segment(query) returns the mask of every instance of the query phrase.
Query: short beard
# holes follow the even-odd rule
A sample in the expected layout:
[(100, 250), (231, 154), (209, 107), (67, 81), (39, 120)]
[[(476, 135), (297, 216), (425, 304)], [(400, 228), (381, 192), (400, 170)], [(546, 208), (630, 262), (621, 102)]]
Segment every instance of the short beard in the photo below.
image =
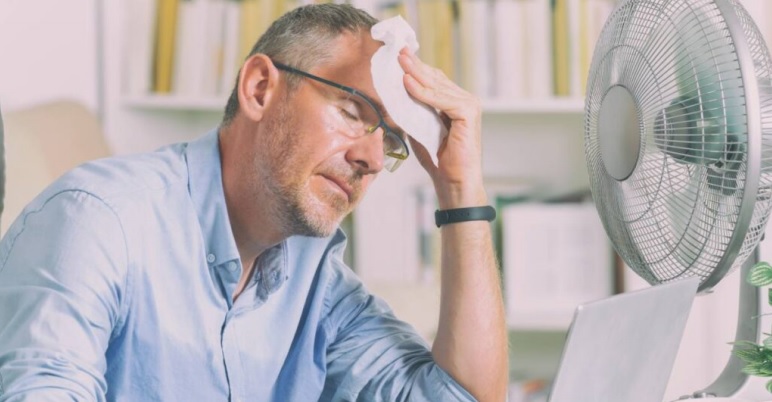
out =
[(280, 100), (276, 113), (273, 118), (266, 122), (269, 135), (265, 149), (271, 154), (255, 155), (256, 159), (267, 158), (263, 160), (255, 160), (253, 166), (267, 166), (266, 170), (257, 173), (259, 177), (255, 184), (261, 188), (255, 190), (264, 192), (273, 199), (271, 215), (276, 218), (275, 222), (283, 233), (290, 235), (297, 235), (313, 237), (326, 237), (332, 234), (338, 226), (343, 217), (349, 212), (349, 204), (338, 199), (332, 200), (329, 205), (340, 214), (340, 218), (334, 222), (325, 220), (320, 216), (313, 214), (308, 205), (304, 205), (303, 200), (307, 198), (302, 189), (282, 182), (281, 178), (292, 177), (292, 170), (296, 164), (297, 159), (304, 157), (296, 151), (301, 139), (295, 129), (297, 125), (297, 116), (289, 112), (289, 106), (288, 97)]

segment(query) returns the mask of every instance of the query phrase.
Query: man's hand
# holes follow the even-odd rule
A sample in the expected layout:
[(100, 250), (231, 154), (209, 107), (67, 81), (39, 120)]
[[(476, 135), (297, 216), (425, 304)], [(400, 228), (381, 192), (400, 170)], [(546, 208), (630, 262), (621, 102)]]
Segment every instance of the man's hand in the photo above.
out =
[(418, 160), (431, 176), (438, 194), (441, 209), (457, 208), (483, 205), (487, 204), (482, 177), (481, 142), (481, 108), (479, 99), (456, 85), (440, 70), (427, 65), (420, 61), (417, 56), (403, 48), (399, 57), (400, 64), (405, 71), (404, 84), (409, 94), (418, 100), (440, 111), (442, 118), (450, 132), (443, 140), (438, 151), (438, 166), (435, 166), (426, 149), (411, 138), (411, 146), (415, 152)]
[[(443, 225), (442, 230), (442, 252), (441, 303), (438, 333), (432, 348), (433, 357), (438, 364), (480, 401), (505, 401), (508, 378), (508, 362), (507, 337), (500, 280), (492, 246), (490, 224), (484, 221), (470, 221)], [(411, 139), (411, 144), (419, 161), (433, 179), (441, 209), (481, 206), (488, 204), (483, 182), (481, 148), (481, 109), (479, 100), (453, 83), (439, 70), (423, 63), (414, 55), (403, 49), (398, 59), (405, 72), (404, 83), (409, 94), (424, 103), (439, 110), (450, 131), (438, 150), (438, 164), (435, 166), (426, 149)]]

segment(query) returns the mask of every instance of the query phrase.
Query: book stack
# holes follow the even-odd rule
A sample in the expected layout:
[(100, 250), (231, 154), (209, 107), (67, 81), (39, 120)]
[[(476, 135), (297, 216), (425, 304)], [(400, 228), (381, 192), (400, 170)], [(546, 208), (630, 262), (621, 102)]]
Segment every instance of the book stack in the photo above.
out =
[(502, 243), (506, 306), (509, 324), (516, 328), (545, 330), (567, 328), (571, 320), (575, 308), (578, 304), (607, 297), (613, 293), (614, 281), (614, 262), (612, 249), (594, 204), (587, 202), (544, 203), (536, 202), (526, 202), (507, 206), (501, 211), (503, 231)]
[[(595, 43), (607, 18), (616, 4), (616, 0), (348, 0), (351, 4), (371, 12), (380, 19), (400, 14), (415, 28), (420, 45), (419, 54), (423, 61), (438, 68), (463, 87), (483, 98), (501, 101), (583, 96)], [(295, 7), (323, 0), (134, 0), (125, 14), (125, 65), (124, 93), (131, 96), (157, 94), (204, 98), (222, 98), (232, 90), (240, 66), (258, 38), (276, 18)], [(765, 4), (756, 2), (755, 9), (765, 9)]]
[(256, 41), (274, 20), (287, 11), (314, 0), (136, 0), (128, 7), (124, 21), (125, 72), (123, 86), (124, 94), (134, 96), (157, 94), (207, 99), (225, 97), (232, 90), (241, 64), (251, 50)]
[(381, 19), (400, 13), (416, 30), (420, 45), (419, 56), (424, 62), (437, 67), (463, 87), (483, 98), (501, 101), (583, 96), (585, 84), (595, 43), (606, 20), (616, 4), (616, 0), (400, 0), (382, 2), (376, 14)]

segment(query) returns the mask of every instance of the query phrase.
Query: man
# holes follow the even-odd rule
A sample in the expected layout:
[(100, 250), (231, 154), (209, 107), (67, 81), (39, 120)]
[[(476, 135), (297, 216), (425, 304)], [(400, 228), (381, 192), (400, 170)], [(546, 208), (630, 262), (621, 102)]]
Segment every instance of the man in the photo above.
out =
[[(394, 169), (407, 154), (406, 138), (388, 118), (373, 87), (369, 60), (380, 45), (368, 33), (375, 19), (347, 5), (317, 5), (294, 10), (273, 24), (244, 63), (220, 128), (195, 142), (165, 147), (155, 153), (90, 162), (64, 176), (29, 205), (0, 244), (0, 401), (95, 400), (158, 401), (467, 400), (504, 400), (507, 380), (507, 357), (503, 307), (487, 221), (454, 219), (442, 226), (442, 296), (438, 335), (430, 352), (408, 325), (397, 320), (383, 302), (372, 297), (341, 261), (345, 238), (336, 228), (343, 217), (353, 209), (381, 169)], [(433, 180), (442, 210), (487, 205), (481, 171), (480, 118), (479, 101), (405, 51), (398, 58), (405, 72), (404, 85), (413, 97), (441, 111), (451, 127), (435, 166), (424, 147), (412, 142), (417, 158)]]

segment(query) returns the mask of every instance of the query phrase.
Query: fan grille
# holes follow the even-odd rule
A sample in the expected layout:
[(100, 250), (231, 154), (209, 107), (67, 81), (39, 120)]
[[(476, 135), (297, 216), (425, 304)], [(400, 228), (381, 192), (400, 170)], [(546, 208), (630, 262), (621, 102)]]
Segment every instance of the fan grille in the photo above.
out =
[[(593, 195), (605, 228), (617, 251), (630, 267), (650, 283), (655, 284), (690, 276), (700, 276), (703, 289), (713, 286), (724, 275), (744, 262), (760, 240), (767, 220), (772, 190), (772, 95), (769, 55), (765, 44), (751, 18), (736, 1), (728, 0), (734, 15), (725, 17), (714, 0), (628, 0), (619, 6), (609, 18), (597, 43), (587, 87), (585, 122), (586, 155)], [(604, 98), (614, 86), (624, 88), (634, 99), (640, 136), (636, 162), (630, 176), (623, 179), (609, 175), (608, 161), (604, 161), (602, 115)], [(761, 122), (748, 121), (756, 105), (760, 106)], [(745, 100), (750, 85), (758, 88), (756, 99)], [(753, 160), (761, 160), (760, 175), (748, 166)], [(755, 77), (743, 76), (744, 63), (749, 63)], [(729, 25), (733, 21), (739, 22), (744, 38)], [(746, 46), (736, 46), (738, 40), (748, 41)]]

